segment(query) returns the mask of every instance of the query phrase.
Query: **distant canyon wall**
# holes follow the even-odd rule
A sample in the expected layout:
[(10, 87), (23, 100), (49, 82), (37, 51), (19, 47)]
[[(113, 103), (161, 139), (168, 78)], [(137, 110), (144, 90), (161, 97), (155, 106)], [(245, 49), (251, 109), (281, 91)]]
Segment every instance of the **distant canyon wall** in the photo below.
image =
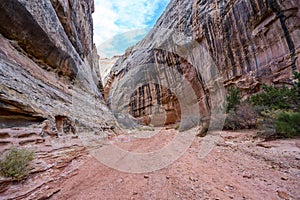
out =
[(102, 78), (102, 82), (104, 86), (105, 85), (107, 81), (107, 80), (109, 77), (110, 70), (111, 70), (113, 66), (116, 62), (121, 56), (114, 56), (111, 58), (102, 58), (100, 57), (99, 61), (100, 69), (100, 73)]
[[(124, 56), (120, 58), (112, 69), (104, 90), (104, 95), (110, 105), (114, 103), (113, 100), (115, 96), (122, 96), (122, 94), (115, 94), (112, 90), (113, 85), (117, 87), (132, 70), (148, 63), (152, 63), (151, 68), (156, 68), (160, 65), (177, 70), (184, 77), (189, 81), (197, 97), (199, 109), (203, 118), (211, 113), (212, 107), (211, 90), (207, 81), (213, 73), (217, 73), (216, 78), (220, 79), (225, 88), (235, 86), (241, 89), (243, 96), (259, 92), (263, 83), (279, 85), (284, 84), (291, 84), (293, 71), (300, 70), (299, 48), (300, 44), (300, 0), (285, 1), (273, 0), (219, 0), (215, 1), (193, 0), (172, 0), (165, 11), (159, 19), (151, 32), (137, 45), (128, 49)], [(140, 86), (126, 98), (130, 98), (128, 106), (120, 105), (120, 112), (125, 110), (145, 124), (149, 123), (149, 118), (157, 104), (167, 113), (166, 124), (179, 121), (182, 109), (175, 96), (168, 88), (149, 83)], [(171, 74), (166, 74), (163, 79), (172, 83), (173, 78)], [(182, 37), (182, 41), (174, 42), (174, 38)], [(153, 75), (145, 72), (145, 76), (151, 77)], [(124, 93), (129, 92), (124, 88)], [(203, 64), (209, 61), (209, 65)], [(132, 77), (133, 80), (139, 77)]]

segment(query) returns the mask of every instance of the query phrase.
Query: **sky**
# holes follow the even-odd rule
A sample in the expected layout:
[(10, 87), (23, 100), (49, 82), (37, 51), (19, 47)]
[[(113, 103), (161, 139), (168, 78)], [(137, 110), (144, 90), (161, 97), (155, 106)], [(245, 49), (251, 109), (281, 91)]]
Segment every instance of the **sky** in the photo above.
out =
[(146, 35), (155, 23), (165, 9), (170, 0), (94, 0), (95, 4), (95, 12), (93, 13), (94, 29), (94, 41), (98, 49), (98, 53), (102, 57), (111, 57), (115, 55), (122, 55), (128, 47), (134, 45)]

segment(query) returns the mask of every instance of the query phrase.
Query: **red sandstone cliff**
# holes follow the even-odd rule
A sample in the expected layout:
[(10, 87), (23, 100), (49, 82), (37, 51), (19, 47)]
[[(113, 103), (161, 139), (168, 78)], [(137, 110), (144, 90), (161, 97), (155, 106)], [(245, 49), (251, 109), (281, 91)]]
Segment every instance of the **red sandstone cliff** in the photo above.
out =
[[(211, 96), (211, 91), (206, 81), (209, 73), (212, 77), (211, 66), (205, 66), (201, 62), (206, 62), (208, 57), (212, 59), (211, 63), (215, 66), (218, 77), (225, 87), (234, 85), (242, 89), (243, 95), (251, 94), (259, 91), (262, 83), (273, 84), (290, 84), (293, 71), (300, 69), (299, 47), (300, 35), (300, 21), (299, 0), (284, 1), (268, 0), (233, 0), (227, 1), (173, 0), (160, 18), (151, 32), (137, 45), (129, 49), (126, 53), (114, 66), (104, 89), (105, 96), (108, 100), (109, 104), (113, 104), (112, 98), (123, 95), (114, 93), (111, 89), (112, 85), (118, 86), (125, 76), (133, 70), (147, 63), (153, 63), (152, 68), (156, 68), (162, 64), (166, 69), (170, 67), (176, 70), (189, 80), (197, 96), (199, 109), (202, 116), (208, 115), (212, 109)], [(170, 123), (178, 121), (180, 117), (173, 113), (180, 113), (180, 108), (173, 93), (168, 92), (160, 86), (154, 86), (150, 84), (144, 84), (131, 93), (129, 106), (123, 109), (127, 109), (130, 114), (146, 123), (153, 112), (152, 106), (161, 105), (163, 112), (169, 113), (165, 123)], [(170, 37), (182, 37), (191, 45), (174, 41), (170, 42)], [(167, 74), (166, 81), (172, 81), (173, 77)], [(202, 53), (194, 54), (195, 50)], [(124, 93), (130, 91), (123, 89)], [(194, 63), (200, 63), (200, 67)], [(190, 51), (189, 54), (183, 51)], [(145, 76), (149, 76), (146, 71)]]

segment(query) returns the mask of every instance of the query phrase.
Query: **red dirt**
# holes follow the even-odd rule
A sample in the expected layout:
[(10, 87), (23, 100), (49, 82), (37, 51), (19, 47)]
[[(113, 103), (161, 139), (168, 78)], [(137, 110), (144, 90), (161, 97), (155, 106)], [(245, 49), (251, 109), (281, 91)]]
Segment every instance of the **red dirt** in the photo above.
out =
[[(104, 165), (91, 156), (87, 156), (75, 175), (57, 185), (61, 190), (50, 198), (53, 199), (76, 199), (80, 200), (87, 199), (144, 199), (148, 200), (157, 199), (300, 199), (300, 139), (282, 140), (263, 142), (252, 137), (255, 131), (243, 131), (241, 132), (222, 132), (220, 139), (208, 156), (201, 160), (198, 157), (198, 151), (204, 138), (196, 138), (191, 146), (181, 158), (166, 168), (148, 173), (138, 174), (121, 172)], [(144, 152), (155, 149), (162, 146), (167, 142), (176, 134), (174, 130), (164, 130), (150, 140), (146, 139), (134, 139), (128, 140), (126, 135), (111, 139), (120, 147), (131, 151)]]

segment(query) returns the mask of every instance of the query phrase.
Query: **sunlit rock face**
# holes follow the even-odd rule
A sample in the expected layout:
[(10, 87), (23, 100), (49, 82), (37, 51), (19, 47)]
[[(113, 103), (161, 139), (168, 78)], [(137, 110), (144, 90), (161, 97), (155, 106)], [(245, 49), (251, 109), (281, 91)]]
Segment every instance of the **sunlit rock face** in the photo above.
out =
[[(1, 2), (0, 7), (0, 44), (0, 76), (1, 86), (0, 91), (1, 127), (9, 127), (18, 125), (27, 125), (47, 119), (55, 123), (55, 116), (65, 116), (70, 118), (73, 122), (87, 127), (100, 126), (109, 122), (112, 118), (109, 111), (103, 104), (101, 90), (102, 86), (99, 68), (98, 56), (92, 39), (93, 35), (93, 25), (91, 15), (93, 11), (93, 1), (85, 1), (37, 0), (31, 1), (13, 0)], [(94, 106), (88, 106), (88, 97), (94, 99)], [(80, 101), (87, 101), (80, 107)]]
[(116, 62), (121, 56), (114, 56), (111, 58), (101, 58), (99, 59), (100, 71), (101, 76), (103, 85), (105, 85), (109, 77), (109, 74), (112, 68)]
[[(300, 21), (299, 0), (284, 1), (268, 0), (234, 0), (226, 1), (220, 0), (214, 1), (192, 0), (172, 0), (163, 14), (157, 22), (152, 31), (137, 45), (128, 49), (124, 56), (117, 61), (104, 88), (104, 95), (109, 104), (114, 104), (114, 97), (122, 95), (114, 93), (114, 87), (118, 87), (125, 77), (129, 82), (138, 77), (127, 78), (131, 71), (145, 64), (151, 63), (151, 69), (162, 65), (167, 69), (176, 69), (191, 85), (197, 98), (199, 110), (202, 117), (208, 116), (214, 108), (212, 101), (215, 101), (214, 91), (221, 88), (209, 83), (211, 78), (219, 80), (225, 88), (233, 85), (242, 89), (243, 97), (260, 91), (262, 83), (279, 85), (291, 83), (293, 71), (300, 70), (299, 48), (300, 42)], [(120, 111), (128, 110), (129, 114), (139, 119), (151, 116), (154, 107), (160, 106), (167, 113), (180, 113), (180, 104), (175, 103), (172, 92), (163, 91), (159, 86), (150, 87), (146, 83), (135, 88), (131, 85), (133, 89), (128, 106), (119, 105)], [(172, 114), (173, 118), (166, 123), (176, 122), (181, 119)], [(165, 79), (170, 82), (175, 78), (170, 74), (166, 74)], [(145, 72), (144, 76), (151, 76)], [(124, 88), (124, 93), (129, 91)]]
[(81, 155), (86, 154), (86, 150), (78, 136), (82, 133), (93, 135), (97, 134), (103, 137), (114, 132), (115, 124), (113, 116), (104, 103), (102, 93), (102, 86), (99, 68), (99, 61), (93, 41), (93, 24), (91, 15), (93, 11), (93, 0), (10, 0), (0, 1), (0, 152), (2, 153), (13, 146), (28, 148), (36, 153), (35, 159), (30, 167), (29, 177), (24, 183), (17, 185), (12, 183), (12, 179), (0, 178), (0, 196), (4, 199), (41, 199), (48, 198), (58, 190), (54, 188), (56, 181), (69, 177), (75, 169), (78, 159)]

